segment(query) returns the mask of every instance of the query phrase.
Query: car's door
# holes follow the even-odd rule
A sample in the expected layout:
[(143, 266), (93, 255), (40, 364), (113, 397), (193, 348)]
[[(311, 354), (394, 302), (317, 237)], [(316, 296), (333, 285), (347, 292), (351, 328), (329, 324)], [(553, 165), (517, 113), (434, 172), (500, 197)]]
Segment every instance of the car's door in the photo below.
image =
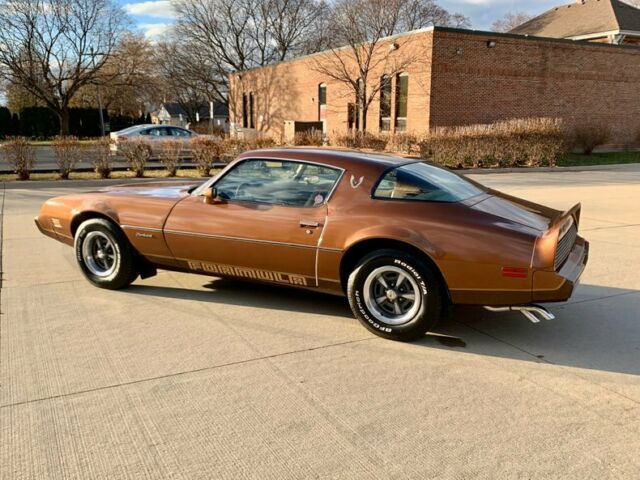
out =
[(326, 202), (342, 175), (342, 170), (332, 167), (290, 160), (246, 159), (237, 164), (213, 184), (219, 199), (219, 203), (207, 204), (200, 195), (195, 194), (183, 200), (174, 208), (165, 225), (165, 237), (173, 255), (191, 270), (309, 286), (316, 286), (316, 258), (317, 248), (326, 220)]
[(163, 141), (171, 139), (171, 134), (170, 127), (162, 126), (150, 128), (140, 133), (144, 136), (145, 141), (149, 142), (152, 152), (151, 152), (153, 157), (157, 157), (160, 153), (162, 148), (162, 143)]
[(176, 127), (172, 127), (171, 130), (172, 139), (177, 140), (182, 142), (183, 146), (183, 155), (189, 155), (191, 151), (190, 142), (192, 135), (190, 131), (182, 128)]

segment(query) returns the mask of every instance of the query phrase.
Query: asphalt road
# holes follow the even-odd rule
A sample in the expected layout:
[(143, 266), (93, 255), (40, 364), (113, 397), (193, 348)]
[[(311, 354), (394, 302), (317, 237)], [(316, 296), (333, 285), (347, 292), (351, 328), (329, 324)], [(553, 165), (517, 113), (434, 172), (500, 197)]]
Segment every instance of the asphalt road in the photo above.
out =
[(91, 287), (77, 270), (71, 249), (40, 235), (31, 221), (44, 199), (75, 190), (59, 184), (6, 184), (2, 200), (2, 271), (0, 343), (0, 479), (178, 478), (279, 479), (296, 478), (439, 478), (614, 479), (640, 478), (640, 166), (613, 171), (497, 174), (478, 175), (474, 178), (503, 191), (563, 209), (583, 201), (582, 234), (591, 241), (591, 259), (576, 295), (570, 302), (551, 307), (558, 319), (535, 325), (516, 314), (491, 314), (478, 309), (465, 308), (417, 343), (405, 344), (382, 340), (367, 333), (352, 316), (344, 299), (291, 290), (166, 272), (117, 293)]

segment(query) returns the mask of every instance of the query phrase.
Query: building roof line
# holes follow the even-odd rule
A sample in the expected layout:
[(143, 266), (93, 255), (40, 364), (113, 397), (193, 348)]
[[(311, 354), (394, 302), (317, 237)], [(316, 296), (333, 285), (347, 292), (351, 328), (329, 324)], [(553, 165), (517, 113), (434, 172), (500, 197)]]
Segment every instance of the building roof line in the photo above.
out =
[[(577, 45), (582, 45), (588, 47), (640, 50), (640, 46), (636, 45), (618, 45), (603, 43), (580, 42), (579, 40), (568, 38), (563, 38), (545, 37), (523, 34), (495, 32), (490, 31), (458, 28), (452, 27), (433, 26), (401, 33), (382, 38), (378, 41), (389, 41), (400, 38), (421, 33), (434, 32), (443, 32), (458, 33), (482, 36), (489, 36), (497, 38), (505, 38), (568, 44)], [(269, 68), (322, 55), (325, 54), (350, 48), (349, 45), (322, 51), (296, 57), (263, 66), (259, 66), (244, 70), (233, 72), (229, 76), (236, 76), (264, 68)], [(634, 34), (639, 32), (620, 31), (615, 33)]]
[[(296, 57), (273, 63), (262, 66), (258, 66), (247, 69), (234, 72), (230, 75), (237, 75), (249, 72), (263, 68), (273, 67), (279, 65), (314, 57), (351, 48), (349, 45), (345, 45), (335, 48), (331, 48), (321, 51), (303, 55)], [(377, 42), (387, 42), (395, 39), (417, 34), (430, 32), (439, 27), (429, 26), (431, 27), (426, 27), (396, 34), (378, 39)], [(369, 42), (362, 42), (363, 45)]]

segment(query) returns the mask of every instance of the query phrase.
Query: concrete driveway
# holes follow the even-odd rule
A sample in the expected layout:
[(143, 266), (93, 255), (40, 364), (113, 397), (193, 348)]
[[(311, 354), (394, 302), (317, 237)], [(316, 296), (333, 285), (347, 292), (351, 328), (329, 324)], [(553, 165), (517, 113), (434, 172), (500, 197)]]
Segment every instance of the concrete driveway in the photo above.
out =
[(540, 478), (640, 478), (640, 184), (640, 167), (632, 166), (611, 171), (486, 174), (474, 178), (497, 189), (562, 209), (583, 201), (582, 234), (592, 242), (590, 262), (576, 296), (568, 303), (551, 307), (558, 319), (534, 326), (519, 315), (489, 313), (473, 308), (463, 309), (422, 340), (411, 344), (394, 343), (369, 335), (352, 317), (344, 299), (280, 288), (264, 287), (200, 276), (164, 272), (118, 293), (91, 288), (76, 268), (72, 250), (38, 234), (31, 219), (46, 198), (74, 190), (61, 183), (36, 185), (6, 184), (3, 199), (1, 319), (0, 342), (0, 479), (108, 478), (261, 479), (308, 478)]

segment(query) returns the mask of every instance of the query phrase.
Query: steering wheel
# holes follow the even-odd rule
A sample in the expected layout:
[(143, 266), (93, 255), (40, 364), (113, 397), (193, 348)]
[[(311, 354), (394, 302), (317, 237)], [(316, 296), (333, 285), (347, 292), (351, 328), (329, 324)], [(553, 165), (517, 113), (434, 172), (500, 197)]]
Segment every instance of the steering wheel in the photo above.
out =
[(247, 187), (251, 185), (251, 182), (242, 182), (236, 187), (233, 198), (237, 198), (242, 196), (245, 192), (242, 190)]

